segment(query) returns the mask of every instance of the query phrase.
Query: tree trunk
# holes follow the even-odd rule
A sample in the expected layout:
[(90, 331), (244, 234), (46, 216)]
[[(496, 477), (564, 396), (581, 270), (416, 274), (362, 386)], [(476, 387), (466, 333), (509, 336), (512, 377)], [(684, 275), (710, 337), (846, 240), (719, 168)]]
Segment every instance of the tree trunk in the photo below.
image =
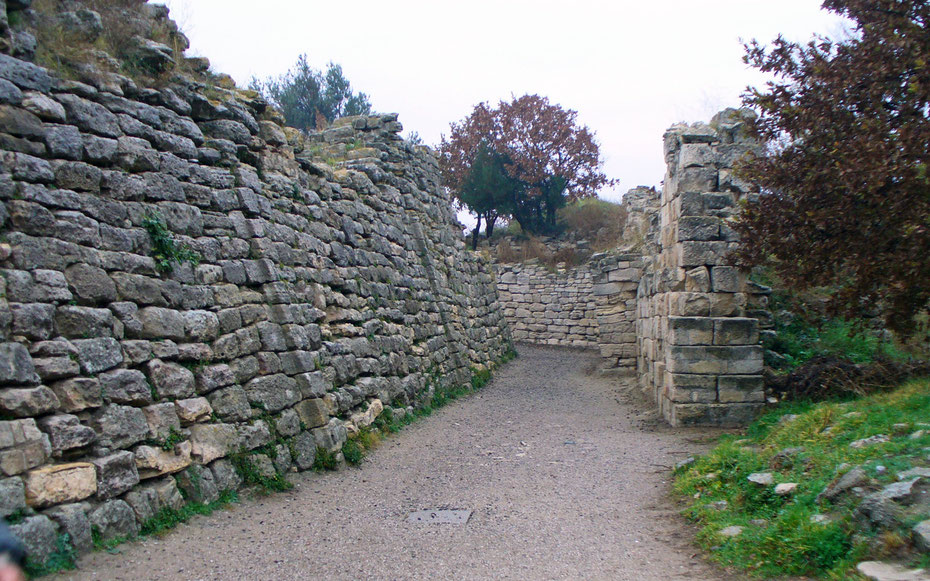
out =
[(478, 214), (477, 218), (477, 222), (472, 235), (472, 249), (473, 251), (477, 250), (478, 238), (480, 233), (481, 223), (481, 214)]

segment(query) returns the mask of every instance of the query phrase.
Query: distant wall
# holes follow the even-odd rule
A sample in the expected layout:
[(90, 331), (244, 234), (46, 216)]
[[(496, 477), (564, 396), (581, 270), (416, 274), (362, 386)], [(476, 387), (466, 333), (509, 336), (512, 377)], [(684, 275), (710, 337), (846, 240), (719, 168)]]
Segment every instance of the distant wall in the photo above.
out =
[(339, 456), (348, 432), (370, 423), (386, 406), (401, 414), (442, 387), (468, 383), (474, 370), (489, 367), (509, 348), (510, 336), (487, 263), (466, 249), (450, 202), (440, 187), (436, 155), (402, 140), (396, 115), (348, 118), (309, 138), (281, 125), (279, 116), (251, 94), (182, 82), (162, 89), (142, 89), (123, 77), (108, 76), (95, 86), (64, 80), (29, 62), (0, 53), (0, 495), (0, 516), (17, 515), (16, 532), (40, 561), (54, 548), (58, 533), (68, 533), (79, 552), (90, 549), (92, 526), (106, 539), (132, 535), (159, 510), (190, 500), (208, 502), (241, 485), (244, 470), (269, 477), (310, 468), (320, 447)]

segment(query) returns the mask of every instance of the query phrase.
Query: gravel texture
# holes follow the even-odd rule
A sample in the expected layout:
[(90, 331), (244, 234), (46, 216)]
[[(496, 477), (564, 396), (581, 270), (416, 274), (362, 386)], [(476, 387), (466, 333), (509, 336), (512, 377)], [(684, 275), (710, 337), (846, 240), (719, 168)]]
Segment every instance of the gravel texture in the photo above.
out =
[[(628, 388), (595, 372), (599, 359), (589, 352), (521, 346), (519, 358), (498, 371), (494, 380), (479, 393), (449, 405), (390, 438), (365, 459), (361, 469), (349, 468), (335, 473), (294, 475), (295, 490), (250, 500), (205, 518), (199, 517), (163, 536), (120, 546), (118, 555), (97, 552), (81, 559), (80, 570), (56, 577), (62, 579), (599, 579), (623, 580), (730, 579), (727, 575), (696, 557), (691, 530), (678, 515), (668, 496), (670, 470), (677, 461), (704, 450), (713, 431), (669, 428)], [(407, 523), (406, 518), (413, 511), (436, 508), (474, 510), (466, 525)]]

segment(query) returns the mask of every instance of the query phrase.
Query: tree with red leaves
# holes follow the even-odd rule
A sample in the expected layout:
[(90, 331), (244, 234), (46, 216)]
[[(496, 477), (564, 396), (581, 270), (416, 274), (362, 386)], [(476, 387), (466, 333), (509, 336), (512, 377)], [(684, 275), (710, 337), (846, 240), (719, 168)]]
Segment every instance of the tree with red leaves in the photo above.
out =
[(460, 194), (481, 148), (487, 147), (506, 162), (502, 166), (511, 178), (518, 180), (524, 187), (511, 189), (513, 196), (495, 207), (495, 215), (508, 216), (516, 220), (525, 231), (536, 233), (554, 230), (557, 209), (569, 201), (594, 196), (599, 189), (612, 183), (601, 171), (602, 163), (594, 133), (586, 127), (577, 125), (577, 112), (550, 104), (547, 98), (536, 95), (525, 95), (510, 102), (502, 102), (493, 110), (485, 103), (479, 103), (468, 117), (452, 125), (448, 140), (444, 135), (440, 147), (440, 163), (444, 184), (452, 190), (458, 201), (486, 220), (489, 231), (493, 230), (494, 216), (479, 211), (462, 198)]
[(748, 264), (772, 263), (783, 281), (793, 288), (830, 287), (834, 313), (857, 317), (878, 305), (891, 329), (905, 336), (914, 331), (914, 316), (930, 303), (930, 102), (930, 4), (924, 0), (826, 0), (822, 6), (849, 19), (856, 26), (847, 39), (836, 41), (817, 37), (804, 47), (779, 37), (769, 49), (754, 41), (747, 46), (745, 62), (776, 77), (763, 90), (750, 89), (744, 101), (760, 113), (754, 127), (758, 136), (771, 144), (766, 152), (743, 161), (741, 175), (762, 187), (763, 195), (745, 208), (737, 227), (742, 234), (741, 257)]

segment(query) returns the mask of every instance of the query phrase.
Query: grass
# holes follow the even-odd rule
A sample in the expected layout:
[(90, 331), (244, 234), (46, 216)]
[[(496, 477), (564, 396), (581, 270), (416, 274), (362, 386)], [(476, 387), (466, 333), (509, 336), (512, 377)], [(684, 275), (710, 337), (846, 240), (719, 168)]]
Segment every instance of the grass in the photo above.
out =
[(58, 536), (56, 543), (56, 548), (44, 562), (37, 562), (34, 558), (27, 556), (24, 567), (24, 569), (29, 579), (67, 570), (72, 570), (76, 568), (76, 551), (70, 541), (70, 537), (67, 533), (63, 533)]
[[(930, 444), (930, 432), (911, 437), (930, 417), (930, 380), (916, 380), (890, 392), (846, 402), (792, 403), (761, 417), (741, 436), (726, 436), (713, 451), (678, 471), (674, 491), (690, 501), (685, 516), (703, 526), (697, 540), (720, 564), (744, 570), (750, 576), (807, 575), (823, 579), (856, 579), (854, 564), (867, 558), (880, 558), (911, 535), (905, 526), (881, 533), (863, 533), (853, 520), (856, 499), (841, 499), (834, 503), (816, 498), (827, 485), (853, 466), (861, 466), (873, 479), (873, 488), (895, 481), (897, 471), (928, 463), (926, 449)], [(746, 480), (754, 472), (773, 472), (775, 483), (798, 482), (794, 495), (776, 496), (772, 486), (759, 486)], [(880, 434), (891, 436), (890, 442), (859, 448), (850, 448), (851, 442)], [(746, 527), (740, 535), (728, 539), (718, 534), (723, 528), (735, 525)], [(831, 520), (823, 524), (810, 521), (812, 515), (827, 514)], [(793, 455), (778, 453), (791, 448), (800, 449)]]
[[(250, 454), (241, 452), (229, 456), (235, 470), (246, 484), (257, 486), (262, 491), (266, 493), (286, 491), (293, 488), (293, 484), (285, 478), (285, 476), (276, 472), (274, 477), (267, 476), (258, 471), (250, 459)], [(269, 447), (268, 454), (273, 458), (276, 453), (273, 447)]]
[(221, 493), (218, 500), (210, 503), (187, 503), (179, 509), (165, 507), (149, 520), (142, 524), (140, 531), (140, 536), (149, 536), (161, 534), (185, 522), (198, 515), (207, 516), (219, 509), (238, 502), (238, 494), (234, 491), (228, 490)]

